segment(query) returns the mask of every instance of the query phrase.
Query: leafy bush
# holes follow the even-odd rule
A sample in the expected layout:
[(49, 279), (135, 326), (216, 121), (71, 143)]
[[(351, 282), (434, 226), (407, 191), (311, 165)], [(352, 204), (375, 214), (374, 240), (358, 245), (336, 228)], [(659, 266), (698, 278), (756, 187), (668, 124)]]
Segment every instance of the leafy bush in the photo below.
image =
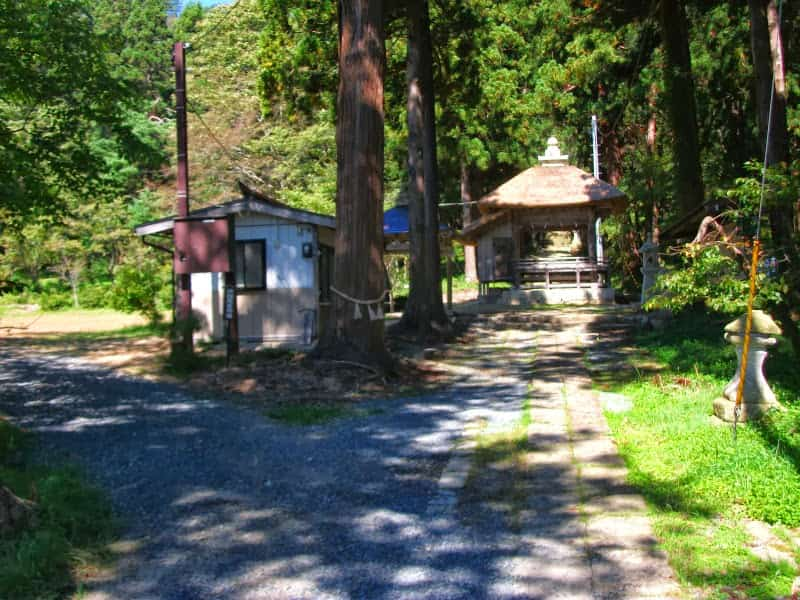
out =
[(98, 282), (85, 284), (79, 288), (78, 295), (79, 303), (82, 308), (105, 308), (111, 306), (112, 298), (112, 282)]
[[(699, 246), (690, 244), (686, 246), (680, 254), (678, 264), (660, 275), (652, 297), (644, 306), (649, 309), (669, 309), (677, 312), (697, 304), (703, 304), (712, 311), (728, 315), (741, 313), (746, 310), (749, 290), (749, 282), (746, 271), (746, 265), (742, 265), (720, 245)], [(781, 285), (781, 281), (771, 280), (763, 273), (759, 273), (757, 283), (758, 294), (756, 300), (757, 306), (777, 301)]]
[(42, 310), (49, 311), (54, 311), (69, 308), (73, 306), (73, 299), (70, 292), (42, 292), (39, 296), (39, 304)]
[(117, 270), (111, 290), (111, 304), (113, 308), (126, 312), (139, 312), (151, 321), (156, 322), (162, 317), (159, 308), (158, 297), (164, 284), (163, 279), (154, 263), (146, 262), (141, 265), (122, 265)]
[(49, 294), (67, 291), (64, 284), (58, 277), (47, 277), (45, 278), (40, 278), (36, 285), (38, 292), (42, 294)]

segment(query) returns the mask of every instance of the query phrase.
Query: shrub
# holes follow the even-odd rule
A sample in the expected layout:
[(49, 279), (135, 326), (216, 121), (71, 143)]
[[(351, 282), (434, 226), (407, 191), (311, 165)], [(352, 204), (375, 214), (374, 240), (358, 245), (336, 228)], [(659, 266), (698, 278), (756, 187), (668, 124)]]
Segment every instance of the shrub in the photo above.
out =
[(111, 306), (112, 298), (112, 282), (99, 282), (81, 285), (78, 292), (79, 303), (82, 308), (103, 308)]
[[(746, 309), (749, 290), (749, 281), (744, 267), (718, 245), (699, 246), (687, 245), (681, 253), (678, 264), (668, 270), (659, 277), (653, 297), (644, 306), (649, 309), (665, 308), (678, 312), (693, 305), (703, 304), (712, 311), (728, 315), (743, 313)], [(778, 300), (780, 281), (769, 278), (761, 272), (758, 276), (756, 306), (762, 306)]]
[(69, 308), (73, 306), (73, 299), (70, 292), (42, 292), (39, 296), (39, 304), (42, 310), (49, 311), (54, 311)]
[(161, 317), (157, 300), (158, 295), (163, 285), (163, 281), (153, 263), (146, 262), (141, 265), (122, 265), (117, 269), (111, 289), (111, 304), (113, 308), (126, 312), (139, 312), (153, 322), (159, 321)]

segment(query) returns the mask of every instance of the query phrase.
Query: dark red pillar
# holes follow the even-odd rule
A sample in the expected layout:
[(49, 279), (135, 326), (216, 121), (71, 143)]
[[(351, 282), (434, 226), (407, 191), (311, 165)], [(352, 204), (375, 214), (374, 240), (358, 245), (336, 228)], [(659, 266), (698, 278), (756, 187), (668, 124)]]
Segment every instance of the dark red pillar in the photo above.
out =
[[(188, 216), (189, 205), (188, 155), (185, 63), (185, 44), (181, 42), (176, 42), (173, 49), (173, 60), (176, 78), (177, 168), (177, 176), (176, 211), (179, 218)], [(176, 275), (176, 321), (178, 338), (174, 341), (182, 346), (184, 350), (191, 352), (193, 348), (193, 329), (191, 325), (192, 308), (191, 281), (191, 275), (185, 273)], [(182, 258), (176, 250), (174, 255), (175, 267), (175, 272), (180, 273), (181, 269), (176, 267)], [(183, 240), (175, 239), (175, 247), (189, 247)], [(175, 228), (175, 236), (179, 235), (179, 229)], [(183, 233), (186, 229), (180, 229)]]

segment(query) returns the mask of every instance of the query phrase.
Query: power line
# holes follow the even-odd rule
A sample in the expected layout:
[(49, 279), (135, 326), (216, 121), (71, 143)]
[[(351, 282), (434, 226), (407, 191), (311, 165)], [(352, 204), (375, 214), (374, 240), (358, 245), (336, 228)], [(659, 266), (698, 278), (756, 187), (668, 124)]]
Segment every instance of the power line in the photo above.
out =
[(208, 29), (200, 33), (201, 34), (192, 40), (192, 44), (198, 44), (206, 37), (217, 30), (231, 15), (239, 5), (241, 0), (236, 0), (230, 7), (225, 14), (221, 17)]
[(198, 119), (212, 139), (219, 147), (231, 163), (231, 167), (246, 177), (265, 185), (268, 185), (263, 179), (245, 167), (238, 165), (237, 159), (231, 151), (217, 136), (211, 128), (202, 117), (200, 113), (190, 106), (186, 108)]

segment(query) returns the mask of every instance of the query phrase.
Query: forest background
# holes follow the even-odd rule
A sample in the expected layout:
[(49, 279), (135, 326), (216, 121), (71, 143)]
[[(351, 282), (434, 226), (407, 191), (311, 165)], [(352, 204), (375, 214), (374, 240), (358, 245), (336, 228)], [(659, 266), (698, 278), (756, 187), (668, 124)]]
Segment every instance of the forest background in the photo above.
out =
[[(7, 302), (38, 303), (47, 310), (70, 306), (136, 308), (154, 315), (170, 305), (170, 261), (133, 238), (132, 225), (174, 212), (174, 122), (171, 47), (175, 40), (188, 41), (189, 146), (192, 208), (235, 197), (238, 178), (293, 206), (333, 214), (336, 185), (337, 2), (330, 0), (242, 0), (208, 10), (194, 3), (182, 8), (165, 0), (34, 0), (24, 3), (0, 0), (0, 179), (0, 292)], [(672, 21), (664, 22), (663, 7), (674, 4), (686, 11), (686, 30), (677, 32), (689, 45), (699, 151), (700, 199), (729, 207), (742, 229), (752, 228), (763, 156), (751, 43), (748, 1), (636, 2), (625, 0), (437, 0), (430, 3), (441, 201), (473, 200), (534, 162), (554, 134), (573, 163), (591, 171), (590, 116), (599, 115), (601, 177), (622, 188), (632, 200), (626, 212), (605, 225), (618, 288), (634, 294), (640, 282), (638, 250), (648, 232), (662, 230), (692, 209), (686, 174), (680, 169), (672, 111), (680, 100), (669, 83), (674, 76), (664, 47)], [(676, 270), (663, 304), (675, 308), (700, 301), (730, 312), (741, 310), (745, 284), (738, 259), (711, 246), (672, 256)], [(399, 10), (386, 23), (386, 206), (390, 205), (407, 183), (406, 68), (406, 24)], [(800, 128), (798, 104), (798, 10), (789, 2), (783, 15), (789, 153), (768, 174), (767, 206), (790, 205), (797, 219)], [(762, 303), (777, 303), (798, 292), (796, 274), (788, 273), (762, 287)], [(440, 210), (442, 218), (458, 227), (469, 215), (456, 206)]]

